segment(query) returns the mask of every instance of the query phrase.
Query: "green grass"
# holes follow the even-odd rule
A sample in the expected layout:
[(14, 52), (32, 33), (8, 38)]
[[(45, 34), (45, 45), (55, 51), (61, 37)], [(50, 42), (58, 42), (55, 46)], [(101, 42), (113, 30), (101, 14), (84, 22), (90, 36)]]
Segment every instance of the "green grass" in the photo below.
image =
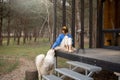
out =
[(6, 55), (10, 56), (8, 55), (12, 56), (32, 56), (33, 58), (33, 54), (35, 56), (37, 54), (46, 53), (47, 51), (50, 47), (50, 46), (47, 39), (42, 39), (40, 40), (38, 41), (40, 42), (31, 42), (26, 44), (14, 45), (16, 44), (13, 45), (12, 43), (15, 43), (13, 42), (10, 44), (12, 45), (6, 46), (5, 44), (2, 46), (0, 46), (0, 56), (3, 55), (4, 55), (8, 56)]
[(60, 57), (59, 56), (57, 60), (58, 62), (57, 66), (60, 67), (64, 67), (68, 68), (69, 66), (70, 65), (66, 64), (67, 59), (65, 59)]
[(0, 46), (0, 74), (2, 74), (10, 72), (15, 69), (16, 69), (19, 64), (19, 61), (18, 61), (20, 57), (23, 57), (27, 59), (34, 60), (37, 55), (40, 54), (46, 54), (50, 47), (49, 43), (47, 39), (41, 39), (40, 41), (35, 43), (36, 42), (32, 42), (25, 44), (16, 45), (14, 44), (13, 46), (12, 42), (9, 46), (6, 46), (5, 44), (2, 46)]
[[(6, 39), (4, 39), (4, 45), (2, 46), (0, 46), (0, 74), (5, 73), (11, 72), (12, 70), (16, 69), (19, 64), (19, 58), (23, 57), (30, 60), (34, 60), (37, 55), (40, 54), (46, 54), (49, 49), (50, 49), (50, 45), (48, 39), (38, 39), (40, 40), (36, 42), (32, 41), (27, 42), (27, 44), (23, 44), (21, 43), (20, 45), (16, 45), (14, 41), (13, 43), (13, 39), (11, 39), (11, 43), (8, 47), (5, 42), (6, 42)], [(60, 58), (58, 56), (58, 66), (60, 67), (64, 67), (62, 66), (67, 67), (69, 66), (65, 63), (66, 59)], [(14, 60), (10, 60), (6, 58), (11, 58)], [(5, 56), (5, 60), (4, 58)]]
[(15, 59), (14, 61), (14, 59), (10, 60), (6, 59), (0, 59), (0, 74), (4, 74), (10, 72), (15, 69), (16, 69), (19, 64), (19, 61)]

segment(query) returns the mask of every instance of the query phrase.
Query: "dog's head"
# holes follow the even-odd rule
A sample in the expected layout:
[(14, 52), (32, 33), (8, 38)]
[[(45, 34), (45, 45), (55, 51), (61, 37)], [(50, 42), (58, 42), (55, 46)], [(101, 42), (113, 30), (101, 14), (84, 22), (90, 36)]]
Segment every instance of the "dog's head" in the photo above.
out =
[(55, 51), (53, 49), (49, 49), (51, 50), (48, 50), (47, 55), (52, 56), (56, 55), (55, 54)]

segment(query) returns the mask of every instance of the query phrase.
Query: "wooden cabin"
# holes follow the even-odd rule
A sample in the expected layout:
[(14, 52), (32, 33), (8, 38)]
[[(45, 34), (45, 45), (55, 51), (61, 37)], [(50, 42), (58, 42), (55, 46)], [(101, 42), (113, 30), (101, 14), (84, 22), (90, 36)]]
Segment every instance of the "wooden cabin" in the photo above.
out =
[[(84, 0), (80, 0), (80, 10), (81, 10), (80, 14), (81, 18), (81, 28), (80, 41), (79, 46), (80, 46), (77, 51), (79, 51), (72, 54), (66, 53), (67, 52), (56, 51), (56, 57), (60, 57), (68, 59), (73, 60), (79, 61), (91, 64), (101, 66), (103, 70), (107, 70), (115, 72), (119, 72), (120, 74), (120, 0), (97, 0), (96, 3), (97, 11), (96, 13), (97, 17), (96, 28), (95, 33), (93, 30), (94, 28), (92, 23), (94, 22), (93, 17), (93, 0), (88, 0), (89, 2), (89, 18), (88, 18), (90, 22), (89, 23), (89, 43), (89, 49), (86, 49), (84, 45), (84, 9)], [(71, 30), (73, 38), (74, 40), (75, 36), (75, 4), (76, 6), (75, 1), (77, 0), (72, 0), (72, 9)], [(57, 0), (54, 0), (54, 34), (53, 41), (55, 41), (56, 37), (56, 30), (57, 22), (56, 24), (57, 16), (56, 12), (57, 4)], [(65, 4), (66, 0), (63, 0), (63, 20), (63, 24), (65, 24), (65, 19), (64, 17), (66, 17), (65, 10), (66, 8), (64, 4)], [(95, 41), (93, 43), (93, 31), (95, 34), (96, 31)], [(95, 45), (96, 47), (94, 48), (91, 46)], [(74, 41), (75, 43), (75, 40)], [(95, 43), (97, 44), (94, 44)]]

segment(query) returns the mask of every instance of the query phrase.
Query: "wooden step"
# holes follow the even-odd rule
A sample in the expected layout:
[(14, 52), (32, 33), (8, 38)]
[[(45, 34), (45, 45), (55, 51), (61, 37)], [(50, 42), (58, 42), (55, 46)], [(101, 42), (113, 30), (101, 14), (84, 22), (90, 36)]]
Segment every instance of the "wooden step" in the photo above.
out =
[(74, 70), (79, 67), (80, 68), (84, 69), (85, 71), (85, 75), (90, 76), (94, 75), (93, 74), (93, 73), (101, 71), (103, 69), (100, 67), (96, 66), (85, 63), (80, 62), (76, 61), (69, 61), (65, 62), (71, 65), (76, 66), (71, 70)]
[(62, 79), (54, 75), (43, 75), (42, 78), (46, 80), (62, 80)]
[(96, 72), (101, 71), (103, 69), (100, 67), (96, 66), (85, 63), (80, 62), (76, 61), (68, 61), (65, 63), (67, 63), (74, 66), (82, 68), (89, 71)]
[(93, 78), (86, 76), (71, 70), (66, 68), (56, 68), (55, 70), (60, 73), (73, 79), (78, 80), (93, 80)]

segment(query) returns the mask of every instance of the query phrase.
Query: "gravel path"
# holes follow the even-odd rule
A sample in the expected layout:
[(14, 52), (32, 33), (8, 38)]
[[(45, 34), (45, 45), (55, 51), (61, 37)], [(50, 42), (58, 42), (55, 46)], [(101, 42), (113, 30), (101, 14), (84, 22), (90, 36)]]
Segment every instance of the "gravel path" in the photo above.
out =
[(25, 76), (25, 71), (28, 70), (32, 69), (36, 69), (34, 62), (35, 61), (31, 61), (24, 58), (20, 58), (19, 60), (20, 62), (20, 66), (18, 66), (18, 68), (7, 74), (3, 75), (0, 76), (0, 80), (24, 80)]

